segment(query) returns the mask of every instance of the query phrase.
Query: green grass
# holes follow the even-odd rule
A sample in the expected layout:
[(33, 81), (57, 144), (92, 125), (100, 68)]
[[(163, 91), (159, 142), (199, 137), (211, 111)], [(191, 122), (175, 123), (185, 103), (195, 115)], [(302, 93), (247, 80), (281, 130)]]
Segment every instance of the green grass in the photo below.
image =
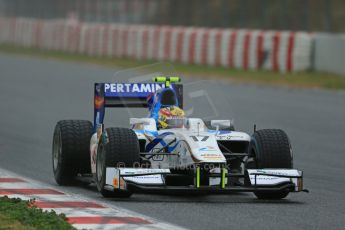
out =
[(54, 229), (65, 230), (76, 229), (66, 222), (66, 217), (63, 215), (58, 215), (53, 211), (50, 212), (34, 207), (32, 201), (25, 201), (15, 198), (10, 198), (6, 197), (0, 197), (0, 230), (10, 229), (17, 230), (22, 230), (26, 229), (31, 230), (47, 230)]
[[(294, 87), (305, 88), (318, 88), (342, 90), (345, 90), (345, 76), (327, 73), (313, 72), (307, 72), (287, 73), (285, 74), (268, 71), (247, 71), (232, 69), (221, 67), (214, 67), (174, 63), (175, 70), (183, 77), (200, 77), (205, 78), (228, 79), (235, 81), (249, 83), (269, 85)], [(43, 58), (47, 58), (60, 60), (94, 64), (109, 67), (129, 68), (156, 63), (156, 61), (144, 61), (125, 58), (94, 57), (85, 55), (55, 51), (42, 50), (35, 48), (26, 48), (7, 45), (0, 45), (0, 52), (4, 53), (31, 56)]]

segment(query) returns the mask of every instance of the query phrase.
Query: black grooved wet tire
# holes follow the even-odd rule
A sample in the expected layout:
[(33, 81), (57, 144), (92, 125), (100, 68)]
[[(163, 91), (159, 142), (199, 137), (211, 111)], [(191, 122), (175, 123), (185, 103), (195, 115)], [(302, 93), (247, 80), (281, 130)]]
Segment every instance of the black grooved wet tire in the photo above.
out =
[(91, 121), (81, 120), (62, 120), (57, 123), (55, 127), (54, 133), (52, 154), (53, 168), (54, 175), (56, 182), (60, 185), (71, 185), (74, 181), (74, 177), (79, 173), (91, 173), (90, 156), (90, 141), (93, 131), (93, 127)]
[[(254, 160), (249, 168), (255, 168), (259, 169), (266, 168), (278, 168), (291, 169), (293, 166), (293, 160), (290, 142), (288, 136), (284, 131), (277, 129), (264, 129), (255, 132), (252, 137), (251, 143), (249, 149), (250, 156), (254, 157)], [(284, 198), (288, 195), (289, 191), (282, 191), (278, 192), (255, 192), (255, 195), (260, 199), (280, 199)]]
[(132, 193), (129, 191), (109, 191), (104, 189), (105, 183), (105, 179), (106, 167), (124, 167), (131, 168), (139, 166), (140, 159), (140, 155), (139, 142), (135, 133), (133, 130), (125, 128), (107, 128), (106, 131), (108, 139), (108, 142), (104, 145), (101, 143), (98, 148), (96, 170), (95, 180), (96, 180), (97, 187), (101, 194), (105, 197), (129, 197)]

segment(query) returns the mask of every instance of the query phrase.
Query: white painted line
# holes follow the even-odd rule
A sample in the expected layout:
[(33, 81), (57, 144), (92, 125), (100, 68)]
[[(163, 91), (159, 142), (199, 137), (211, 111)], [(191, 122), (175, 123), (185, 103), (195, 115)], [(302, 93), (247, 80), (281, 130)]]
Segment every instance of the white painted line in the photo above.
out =
[(121, 212), (120, 210), (116, 210), (109, 208), (98, 209), (94, 208), (86, 208), (80, 209), (80, 208), (76, 210), (75, 208), (43, 208), (43, 210), (49, 211), (53, 210), (58, 214), (62, 214), (62, 213), (69, 217), (86, 216), (111, 216), (124, 217), (129, 215), (126, 213)]

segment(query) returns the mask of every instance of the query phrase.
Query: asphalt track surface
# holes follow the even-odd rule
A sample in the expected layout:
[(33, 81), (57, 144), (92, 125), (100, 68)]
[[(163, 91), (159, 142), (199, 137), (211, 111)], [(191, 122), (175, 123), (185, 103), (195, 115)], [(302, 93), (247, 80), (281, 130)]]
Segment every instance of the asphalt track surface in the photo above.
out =
[[(203, 98), (186, 99), (187, 104), (194, 104), (193, 115), (203, 117), (215, 114), (220, 118), (234, 117), (237, 129), (251, 133), (254, 121), (259, 128), (280, 128), (285, 130), (290, 137), (294, 152), (294, 167), (304, 171), (305, 187), (311, 190), (309, 194), (304, 193), (292, 194), (286, 199), (281, 201), (259, 201), (251, 194), (244, 193), (228, 195), (190, 196), (174, 196), (134, 194), (130, 199), (109, 199), (108, 204), (125, 208), (180, 226), (193, 229), (344, 229), (345, 223), (345, 171), (345, 93), (317, 90), (278, 88), (233, 83), (229, 81), (208, 81), (207, 97)], [(55, 186), (52, 172), (51, 147), (53, 129), (57, 121), (63, 119), (93, 119), (93, 82), (98, 81), (111, 81), (114, 70), (90, 65), (12, 56), (0, 54), (0, 167)], [(125, 126), (128, 122), (128, 111), (117, 109), (108, 114), (113, 126)], [(67, 187), (68, 191), (82, 194), (92, 199), (105, 201), (93, 187)], [(188, 85), (196, 92), (200, 82), (196, 77), (187, 81), (186, 90)], [(211, 99), (213, 106), (203, 109), (206, 100)], [(135, 114), (144, 115), (146, 111), (142, 109), (131, 111)], [(121, 83), (126, 79), (115, 79)]]

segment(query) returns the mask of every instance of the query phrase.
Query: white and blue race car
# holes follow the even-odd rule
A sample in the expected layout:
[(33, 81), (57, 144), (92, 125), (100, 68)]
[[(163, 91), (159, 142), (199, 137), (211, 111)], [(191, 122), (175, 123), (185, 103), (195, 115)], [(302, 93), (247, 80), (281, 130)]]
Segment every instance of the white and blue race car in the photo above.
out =
[[(218, 194), (237, 192), (253, 192), (259, 199), (283, 199), (291, 192), (308, 191), (303, 188), (302, 172), (293, 168), (293, 158), (289, 139), (284, 131), (277, 129), (271, 129), (255, 130), (253, 135), (236, 131), (229, 120), (218, 120), (204, 121), (199, 118), (173, 117), (165, 121), (167, 125), (163, 128), (159, 125), (158, 118), (161, 109), (169, 107), (183, 108), (183, 88), (178, 77), (156, 77), (154, 83), (96, 83), (94, 101), (94, 123), (83, 120), (63, 120), (58, 122), (54, 132), (52, 157), (54, 175), (57, 183), (61, 185), (73, 184), (78, 179), (96, 183), (98, 189), (104, 197), (127, 197), (135, 193), (164, 193), (175, 194), (179, 193)], [(147, 118), (130, 118), (129, 124), (131, 128), (104, 128), (104, 120), (105, 110), (109, 107), (146, 107), (150, 110)]]

